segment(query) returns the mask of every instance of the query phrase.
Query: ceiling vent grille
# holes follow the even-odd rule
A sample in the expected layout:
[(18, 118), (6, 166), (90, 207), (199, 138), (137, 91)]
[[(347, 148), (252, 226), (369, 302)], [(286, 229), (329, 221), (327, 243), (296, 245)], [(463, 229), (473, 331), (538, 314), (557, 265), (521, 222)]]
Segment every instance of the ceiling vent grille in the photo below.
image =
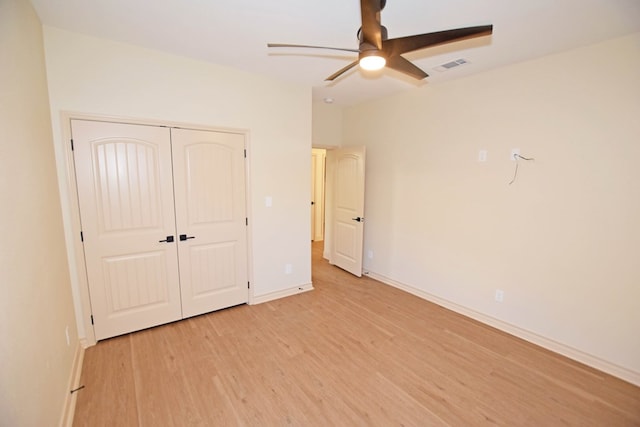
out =
[(434, 68), (436, 70), (442, 72), (447, 71), (451, 69), (459, 66), (464, 65), (470, 63), (466, 60), (464, 59), (458, 59), (453, 61), (442, 64)]

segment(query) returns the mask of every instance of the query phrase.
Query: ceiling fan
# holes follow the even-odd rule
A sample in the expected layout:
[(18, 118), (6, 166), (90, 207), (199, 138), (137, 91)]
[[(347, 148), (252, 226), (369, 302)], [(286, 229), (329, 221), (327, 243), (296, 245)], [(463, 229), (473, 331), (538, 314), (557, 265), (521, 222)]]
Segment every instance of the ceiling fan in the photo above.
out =
[(359, 42), (359, 49), (353, 49), (304, 45), (268, 43), (268, 48), (280, 48), (284, 47), (328, 49), (358, 53), (358, 59), (328, 77), (325, 81), (332, 81), (358, 64), (365, 70), (377, 70), (386, 66), (417, 79), (423, 79), (429, 75), (402, 56), (402, 54), (438, 45), (475, 37), (490, 35), (493, 29), (493, 25), (488, 25), (454, 29), (436, 32), (390, 39), (387, 36), (387, 29), (381, 25), (381, 12), (386, 4), (386, 0), (360, 0), (362, 25), (357, 34)]

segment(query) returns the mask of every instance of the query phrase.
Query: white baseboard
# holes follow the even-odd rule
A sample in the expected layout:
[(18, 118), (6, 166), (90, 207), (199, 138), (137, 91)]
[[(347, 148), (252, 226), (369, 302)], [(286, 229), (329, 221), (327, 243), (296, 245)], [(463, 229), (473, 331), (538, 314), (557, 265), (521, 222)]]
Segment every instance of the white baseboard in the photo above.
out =
[(367, 276), (386, 284), (404, 291), (468, 317), (547, 349), (631, 383), (640, 387), (640, 373), (630, 370), (566, 345), (511, 324), (449, 301), (408, 285), (369, 271)]
[(74, 417), (77, 398), (77, 393), (71, 393), (71, 390), (77, 389), (79, 386), (81, 376), (85, 347), (82, 341), (78, 341), (75, 353), (72, 367), (70, 375), (61, 419), (59, 423), (60, 427), (72, 427)]
[(254, 296), (250, 302), (251, 305), (259, 304), (278, 299), (310, 291), (314, 289), (312, 283), (308, 283), (308, 284), (296, 286), (294, 287), (258, 296)]

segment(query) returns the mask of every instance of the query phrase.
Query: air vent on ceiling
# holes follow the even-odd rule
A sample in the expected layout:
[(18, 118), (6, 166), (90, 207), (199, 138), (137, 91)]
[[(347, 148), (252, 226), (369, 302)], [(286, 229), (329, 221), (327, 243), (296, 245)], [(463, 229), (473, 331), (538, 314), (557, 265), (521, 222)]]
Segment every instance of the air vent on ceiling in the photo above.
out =
[(463, 59), (459, 59), (454, 61), (448, 62), (439, 66), (435, 67), (434, 69), (441, 72), (447, 71), (451, 69), (459, 66), (464, 65), (469, 63), (467, 60)]

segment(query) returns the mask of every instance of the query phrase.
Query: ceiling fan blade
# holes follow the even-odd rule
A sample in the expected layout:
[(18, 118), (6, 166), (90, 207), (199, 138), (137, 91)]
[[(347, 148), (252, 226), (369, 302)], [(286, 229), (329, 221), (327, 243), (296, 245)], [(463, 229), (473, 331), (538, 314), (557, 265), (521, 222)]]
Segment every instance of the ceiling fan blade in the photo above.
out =
[(395, 57), (388, 58), (386, 63), (386, 67), (390, 68), (403, 73), (420, 80), (428, 77), (428, 74), (416, 66), (408, 60), (401, 56), (393, 56)]
[(332, 47), (318, 46), (306, 45), (288, 44), (268, 43), (266, 47), (273, 48), (291, 47), (296, 48), (308, 48), (323, 49), (343, 51), (359, 53), (359, 50), (355, 49), (340, 48)]
[(338, 71), (325, 79), (325, 81), (332, 81), (355, 66), (360, 62), (356, 60)]
[(393, 57), (405, 53), (433, 46), (475, 37), (483, 36), (492, 34), (493, 25), (481, 26), (462, 28), (424, 34), (404, 37), (391, 39), (384, 41), (383, 52), (389, 57)]
[(381, 0), (361, 0), (361, 20), (362, 24), (361, 29), (361, 43), (366, 43), (378, 49), (378, 50), (382, 49), (382, 40), (380, 16), (381, 6)]

